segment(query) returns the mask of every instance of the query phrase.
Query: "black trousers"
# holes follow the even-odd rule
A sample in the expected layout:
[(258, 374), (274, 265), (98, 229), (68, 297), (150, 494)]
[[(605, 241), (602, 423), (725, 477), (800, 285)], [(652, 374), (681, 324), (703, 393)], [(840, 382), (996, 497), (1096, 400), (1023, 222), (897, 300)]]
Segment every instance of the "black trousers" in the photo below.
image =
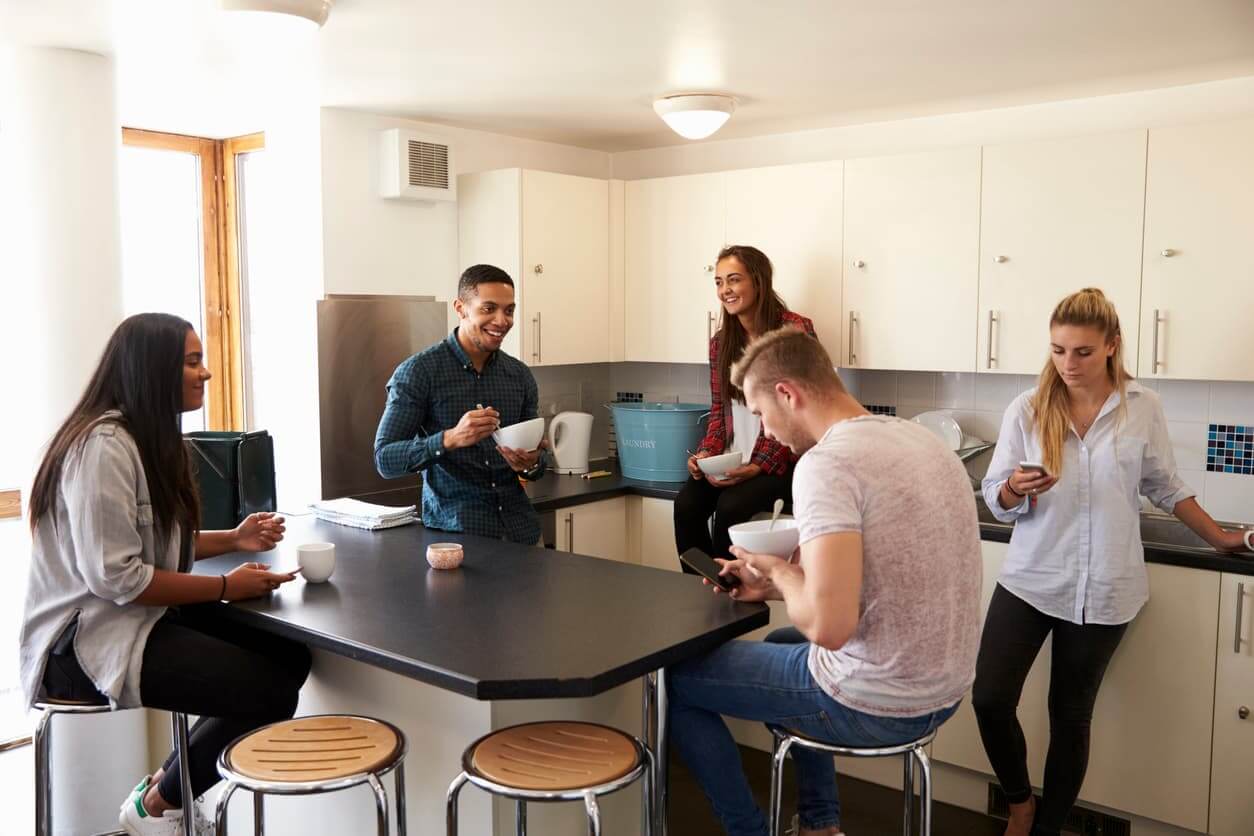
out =
[[(152, 629), (145, 647), (141, 677), (141, 701), (144, 706), (200, 716), (190, 731), (189, 760), (192, 787), (197, 797), (219, 781), (215, 763), (222, 750), (235, 738), (267, 724), (291, 718), (296, 710), (299, 691), (310, 671), (311, 657), (305, 645), (222, 620), (211, 611), (195, 606), (169, 610)], [(82, 700), (100, 697), (73, 655), (50, 655), (44, 678), (45, 691), (53, 698)], [(165, 773), (158, 788), (162, 797), (176, 808), (183, 805), (177, 758), (172, 751), (164, 763)]]
[[(674, 525), (677, 551), (681, 554), (690, 548), (695, 547), (714, 557), (729, 557), (731, 545), (727, 530), (732, 525), (749, 521), (756, 513), (771, 512), (775, 499), (783, 499), (787, 505), (791, 503), (792, 470), (782, 476), (762, 474), (730, 487), (715, 487), (703, 479), (688, 479), (674, 503)], [(712, 514), (714, 518), (712, 535), (708, 524)], [(684, 572), (692, 571), (683, 565)]]
[(1008, 801), (1015, 803), (1027, 801), (1031, 794), (1025, 739), (1016, 715), (1024, 681), (1047, 635), (1053, 634), (1049, 695), (1050, 738), (1043, 783), (1043, 792), (1032, 829), (1033, 836), (1057, 836), (1078, 795), (1087, 769), (1092, 714), (1104, 673), (1128, 625), (1078, 625), (1043, 614), (1000, 585), (996, 586), (985, 623), (979, 652), (972, 700), (984, 747)]

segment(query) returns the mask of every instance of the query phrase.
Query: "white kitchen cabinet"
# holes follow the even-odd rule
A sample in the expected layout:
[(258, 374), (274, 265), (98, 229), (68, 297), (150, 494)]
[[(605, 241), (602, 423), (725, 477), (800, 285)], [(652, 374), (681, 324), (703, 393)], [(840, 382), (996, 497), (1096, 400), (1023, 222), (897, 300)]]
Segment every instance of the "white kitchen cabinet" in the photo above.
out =
[(721, 173), (629, 181), (626, 185), (625, 281), (625, 352), (627, 361), (708, 363), (708, 339), (717, 325), (718, 304), (714, 284), (714, 266), (718, 252), (724, 244), (725, 222), (724, 218), (725, 178)]
[(609, 361), (611, 357), (609, 263), (609, 181), (521, 169), (509, 169), (459, 176), (459, 269), (478, 263), (489, 263), (501, 267), (515, 280), (517, 306), (514, 326), (504, 349), (533, 367)]
[(748, 244), (762, 250), (773, 262), (773, 285), (791, 310), (813, 319), (817, 335), (835, 362), (839, 362), (842, 332), (841, 290), (842, 276), (842, 256), (843, 162), (834, 161), (729, 171), (726, 175), (726, 237), (729, 244)]
[(645, 566), (673, 571), (681, 571), (674, 539), (673, 508), (674, 504), (671, 500), (649, 497), (631, 497), (628, 509), (628, 523), (630, 535), (633, 539), (630, 549), (636, 556), (636, 561)]
[(1145, 130), (1111, 134), (984, 147), (983, 152), (980, 221), (978, 371), (1036, 375), (1049, 356), (1048, 322), (1054, 307), (1065, 295), (1085, 287), (1100, 287), (1115, 305), (1124, 324), (1125, 357), (1134, 365), (1139, 340), (1135, 324), (1139, 311), (1146, 144)]
[(618, 497), (556, 510), (556, 550), (623, 562), (634, 562), (629, 554), (627, 528), (627, 497)]
[(1141, 337), (1138, 368), (1140, 377), (1254, 381), (1254, 329), (1250, 325), (1254, 302), (1254, 193), (1254, 119), (1149, 130), (1143, 267), (1143, 287), (1140, 317)]
[[(1149, 568), (1151, 599), (1130, 626), (1107, 671), (1094, 713), (1089, 767), (1079, 800), (1205, 832), (1210, 791), (1210, 729), (1215, 691), (1215, 620), (1219, 605), (1219, 574), (1212, 572), (1151, 563)], [(1025, 683), (1018, 714), (1027, 741), (1029, 772), (1035, 787), (1041, 784), (1049, 736), (1048, 697), (1051, 640), (1047, 640)], [(933, 751), (935, 759), (992, 776), (969, 699), (938, 732)], [(989, 604), (1008, 546), (984, 541), (984, 612)]]
[(1223, 574), (1221, 580), (1211, 778), (1209, 833), (1219, 836), (1245, 836), (1250, 833), (1254, 815), (1254, 796), (1249, 787), (1249, 776), (1254, 773), (1254, 624), (1254, 576)]
[(980, 177), (980, 148), (973, 147), (897, 156), (846, 160), (845, 167), (843, 306), (844, 330), (842, 365), (863, 368), (970, 372), (975, 370)]

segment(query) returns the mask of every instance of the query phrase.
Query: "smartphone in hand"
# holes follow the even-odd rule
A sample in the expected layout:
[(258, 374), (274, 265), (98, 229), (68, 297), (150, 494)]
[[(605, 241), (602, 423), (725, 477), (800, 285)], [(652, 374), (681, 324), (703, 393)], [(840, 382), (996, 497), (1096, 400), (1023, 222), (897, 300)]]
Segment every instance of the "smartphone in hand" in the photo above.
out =
[(708, 555), (698, 548), (690, 548), (680, 555), (681, 562), (701, 575), (724, 591), (728, 592), (740, 585), (740, 579), (733, 575), (719, 575), (722, 566), (716, 562)]
[(1050, 475), (1044, 465), (1038, 462), (1028, 461), (1021, 461), (1019, 464), (1019, 468), (1026, 472), (1035, 472), (1047, 476)]

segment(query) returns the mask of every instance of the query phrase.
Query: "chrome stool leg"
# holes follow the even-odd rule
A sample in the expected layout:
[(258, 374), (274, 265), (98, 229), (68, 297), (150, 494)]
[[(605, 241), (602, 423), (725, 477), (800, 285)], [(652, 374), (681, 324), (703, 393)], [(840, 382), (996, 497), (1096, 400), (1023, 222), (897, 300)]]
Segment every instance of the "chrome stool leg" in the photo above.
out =
[(233, 783), (228, 782), (225, 787), (220, 797), (216, 806), (215, 826), (216, 836), (227, 836), (227, 810), (230, 799), (238, 787)]
[(923, 747), (918, 747), (912, 753), (918, 761), (920, 777), (921, 836), (931, 836), (932, 830), (932, 781), (930, 759)]
[(903, 836), (912, 836), (913, 832), (914, 770), (913, 750), (904, 755), (903, 760), (904, 764), (903, 781)]
[(463, 772), (458, 775), (451, 784), (447, 792), (446, 801), (446, 836), (458, 836), (458, 797), (462, 788), (468, 780), (468, 776)]
[(379, 836), (389, 836), (389, 829), (388, 806), (386, 791), (378, 777), (372, 773), (366, 778), (374, 794), (376, 802), (378, 830)]
[(177, 712), (171, 715), (173, 744), (176, 752), (179, 769), (183, 814), (183, 836), (195, 836), (195, 800), (192, 788), (189, 763), (189, 734), (186, 714)]
[(397, 764), (395, 771), (394, 782), (396, 797), (397, 832), (399, 836), (407, 836), (407, 831), (404, 778), (404, 760)]
[(791, 737), (774, 736), (771, 774), (769, 824), (769, 836), (782, 836), (782, 790), (784, 766), (793, 742)]
[(54, 712), (44, 709), (35, 730), (34, 741), (35, 772), (36, 776), (35, 785), (36, 800), (35, 807), (35, 836), (52, 836), (52, 777), (51, 772), (52, 736), (51, 717)]
[(254, 821), (254, 832), (255, 836), (264, 836), (264, 794), (254, 789), (252, 793), (253, 797)]
[(596, 795), (590, 792), (584, 794), (584, 799), (585, 807), (588, 819), (588, 830), (589, 836), (601, 836), (601, 826), (600, 813)]
[(516, 836), (526, 836), (527, 830), (527, 811), (526, 802), (520, 799), (516, 801)]

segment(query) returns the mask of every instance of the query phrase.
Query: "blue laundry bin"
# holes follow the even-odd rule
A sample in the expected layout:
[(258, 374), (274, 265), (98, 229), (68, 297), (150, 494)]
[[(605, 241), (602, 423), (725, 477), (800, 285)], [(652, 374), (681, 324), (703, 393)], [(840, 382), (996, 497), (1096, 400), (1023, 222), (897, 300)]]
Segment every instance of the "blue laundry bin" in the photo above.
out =
[(689, 478), (686, 462), (690, 451), (695, 451), (704, 435), (710, 407), (702, 404), (684, 403), (615, 402), (607, 405), (613, 415), (619, 463), (623, 475), (628, 478), (651, 481), (682, 482)]

